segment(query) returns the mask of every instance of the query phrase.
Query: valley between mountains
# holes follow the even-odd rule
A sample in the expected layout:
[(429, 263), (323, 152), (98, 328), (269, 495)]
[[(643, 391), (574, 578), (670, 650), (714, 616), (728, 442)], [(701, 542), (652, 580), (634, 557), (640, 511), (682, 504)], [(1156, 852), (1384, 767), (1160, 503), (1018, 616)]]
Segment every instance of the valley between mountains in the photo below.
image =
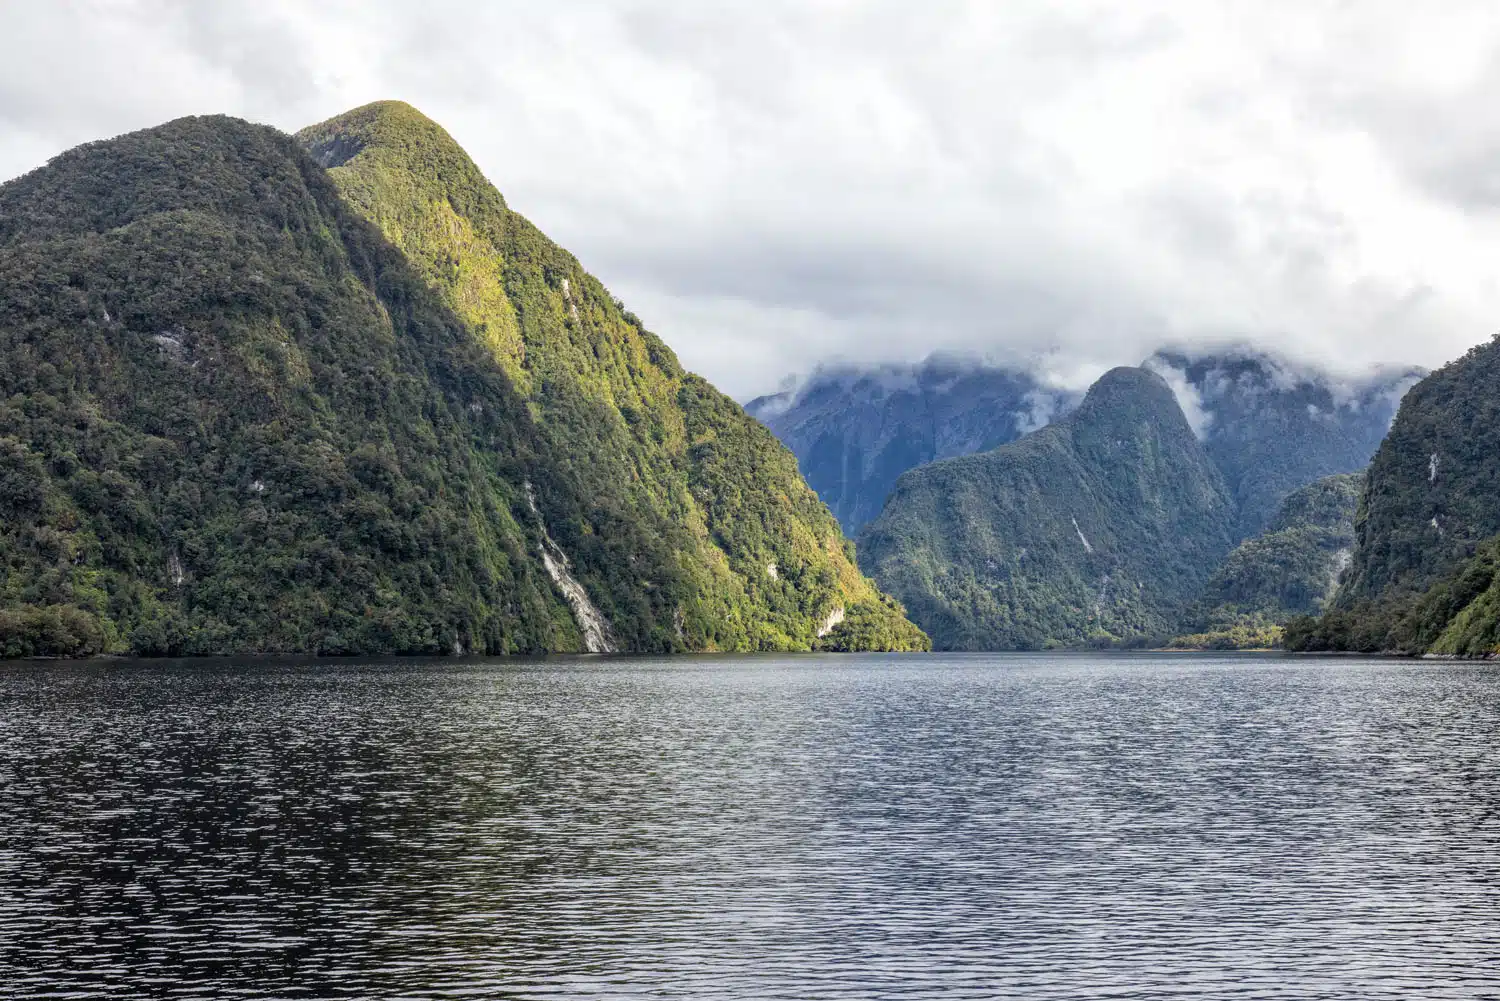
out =
[[(1363, 476), (1419, 370), (1392, 370), (1354, 381), (1292, 366), (1248, 348), (1198, 356), (1170, 350), (1106, 374), (1080, 397), (1042, 384), (1026, 372), (944, 356), (907, 368), (819, 371), (798, 390), (750, 402), (749, 406), (799, 454), (805, 473), (857, 536), (862, 567), (899, 599), (940, 649), (1003, 650), (1123, 646), (1234, 649), (1281, 646), (1285, 625), (1328, 608), (1352, 559)], [(876, 494), (883, 496), (875, 517), (863, 518)]]

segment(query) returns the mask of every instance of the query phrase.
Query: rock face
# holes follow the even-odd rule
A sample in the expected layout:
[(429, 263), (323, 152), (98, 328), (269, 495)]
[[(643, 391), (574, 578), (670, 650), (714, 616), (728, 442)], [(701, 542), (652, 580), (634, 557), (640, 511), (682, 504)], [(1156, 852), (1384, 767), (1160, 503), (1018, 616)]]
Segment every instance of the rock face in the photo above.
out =
[(1356, 542), (1349, 572), (1332, 608), (1319, 623), (1305, 623), (1288, 634), (1288, 644), (1294, 648), (1488, 653), (1494, 648), (1499, 602), (1489, 595), (1496, 555), (1493, 540), (1500, 528), (1500, 422), (1500, 343), (1499, 339), (1478, 347), (1419, 382), (1406, 394), (1394, 424), (1371, 465), (1356, 528)]
[(581, 632), (585, 651), (589, 653), (613, 653), (618, 651), (609, 622), (593, 603), (586, 590), (571, 574), (567, 557), (547, 532), (536, 504), (534, 490), (529, 481), (524, 486), (530, 511), (538, 520), (538, 531), (541, 537), (539, 551), (548, 576), (567, 601), (572, 610), (574, 619)]
[(847, 533), (854, 534), (878, 514), (901, 473), (929, 461), (988, 450), (1040, 427), (1078, 402), (1075, 395), (1041, 386), (1028, 374), (953, 357), (935, 356), (920, 365), (819, 370), (797, 391), (761, 397), (747, 404), (746, 410), (766, 424), (796, 455), (808, 482), (836, 515)]
[[(858, 571), (836, 522), (801, 479), (793, 457), (739, 407), (689, 372), (569, 256), (515, 214), (444, 131), (407, 106), (388, 102), (356, 110), (293, 138), (228, 118), (192, 118), (72, 151), (0, 192), (0, 653), (487, 652), (578, 650), (914, 648), (927, 641)], [(846, 622), (819, 638), (834, 609), (847, 608)]]
[(1023, 439), (984, 453), (931, 463), (903, 474), (883, 513), (860, 536), (861, 564), (903, 602), (938, 647), (952, 649), (1016, 649), (1143, 640), (1167, 636), (1232, 545), (1236, 508), (1223, 480), (1185, 418), (1169, 385), (1159, 376), (1143, 369), (1121, 368), (1109, 372), (1094, 385), (1076, 411)]

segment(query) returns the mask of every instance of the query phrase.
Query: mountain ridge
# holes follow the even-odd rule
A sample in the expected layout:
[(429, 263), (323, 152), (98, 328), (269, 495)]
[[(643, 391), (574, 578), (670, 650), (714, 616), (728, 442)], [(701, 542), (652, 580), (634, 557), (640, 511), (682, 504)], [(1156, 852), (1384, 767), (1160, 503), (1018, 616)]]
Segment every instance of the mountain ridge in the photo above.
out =
[[(568, 256), (513, 212), (445, 132), (407, 105), (384, 101), (323, 124), (325, 169), (291, 136), (222, 116), (186, 119), (72, 150), (0, 189), (0, 386), (0, 650), (6, 653), (469, 652), (714, 649), (917, 648), (927, 641), (854, 567), (851, 547), (774, 437), (675, 358)], [(591, 632), (570, 579), (608, 624)]]
[[(1052, 386), (1024, 366), (997, 366), (975, 358), (939, 353), (916, 365), (834, 366), (818, 370), (794, 390), (756, 398), (745, 406), (793, 450), (806, 477), (851, 533), (878, 514), (901, 472), (936, 459), (984, 451), (1012, 441), (1073, 409), (1082, 395)], [(1289, 493), (1324, 476), (1355, 472), (1366, 467), (1389, 427), (1402, 391), (1424, 373), (1399, 367), (1345, 379), (1317, 369), (1297, 366), (1243, 344), (1214, 350), (1161, 349), (1141, 363), (1163, 375), (1235, 495), (1240, 512), (1235, 533), (1242, 539), (1258, 535)]]
[(1038, 428), (1077, 403), (1077, 395), (1047, 388), (1023, 372), (938, 354), (917, 366), (837, 367), (819, 370), (794, 392), (760, 397), (746, 404), (747, 412), (763, 421), (797, 456), (805, 476), (850, 534), (878, 515), (901, 473), (925, 462), (988, 450)]

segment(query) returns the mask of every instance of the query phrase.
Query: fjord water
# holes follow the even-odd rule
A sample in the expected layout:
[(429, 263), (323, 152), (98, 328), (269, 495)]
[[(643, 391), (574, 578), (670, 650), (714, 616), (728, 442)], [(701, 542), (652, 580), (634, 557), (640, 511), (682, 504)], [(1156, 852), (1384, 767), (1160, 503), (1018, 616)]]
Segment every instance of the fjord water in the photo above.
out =
[(1476, 664), (1139, 656), (822, 657), (449, 663), (118, 663), (0, 667), (0, 984), (15, 997), (538, 997), (847, 998), (1468, 997), (1500, 993), (1500, 669)]

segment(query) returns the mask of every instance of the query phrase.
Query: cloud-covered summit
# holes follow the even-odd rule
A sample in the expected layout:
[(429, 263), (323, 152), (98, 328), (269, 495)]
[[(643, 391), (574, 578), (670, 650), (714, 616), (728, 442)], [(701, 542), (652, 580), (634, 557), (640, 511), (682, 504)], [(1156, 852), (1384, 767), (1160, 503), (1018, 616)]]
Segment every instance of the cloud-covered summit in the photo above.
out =
[(226, 112), (292, 129), (375, 98), (401, 97), (444, 124), (521, 211), (574, 252), (693, 366), (742, 399), (825, 361), (912, 362), (939, 348), (976, 352), (1077, 387), (1113, 364), (1134, 363), (1163, 344), (1251, 342), (1302, 362), (1354, 373), (1385, 363), (1437, 365), (1483, 339), (1500, 318), (1498, 130), (1487, 124), (1500, 47), (1500, 14), (1489, 4), (1445, 3), (1443, 12), (1401, 5), (1063, 4), (988, 2), (688, 5), (659, 0), (539, 4), (219, 2), (211, 5), (129, 0), (45, 4), (0, 0), (0, 177), (16, 175), (68, 146), (191, 113)]

